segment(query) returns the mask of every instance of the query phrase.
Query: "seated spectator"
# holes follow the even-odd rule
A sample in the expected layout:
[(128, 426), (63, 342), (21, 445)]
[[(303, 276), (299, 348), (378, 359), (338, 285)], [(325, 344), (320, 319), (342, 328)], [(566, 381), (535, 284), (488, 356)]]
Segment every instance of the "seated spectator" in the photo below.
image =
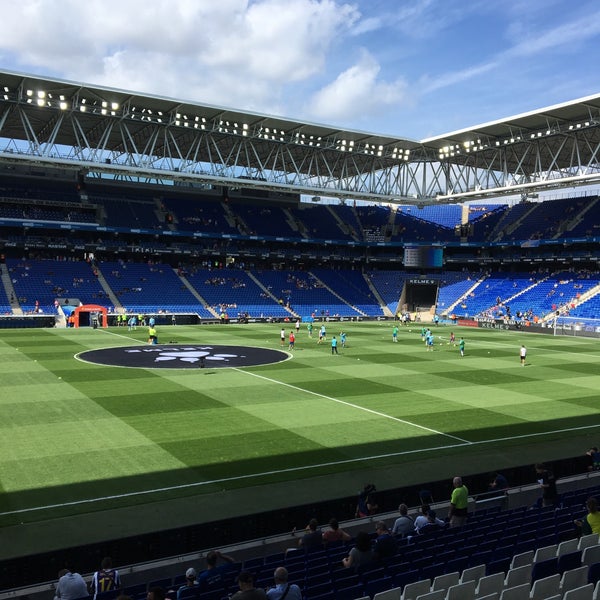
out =
[(297, 585), (288, 583), (288, 570), (284, 567), (279, 567), (275, 569), (274, 576), (274, 580), (275, 586), (267, 590), (267, 596), (269, 600), (281, 600), (284, 596), (286, 600), (302, 600), (302, 593), (300, 587)]
[(418, 532), (421, 528), (428, 523), (428, 518), (427, 516), (431, 507), (427, 504), (423, 504), (420, 508), (420, 514), (416, 517), (414, 522), (415, 526), (415, 530)]
[(147, 595), (146, 600), (165, 600), (166, 597), (164, 589), (160, 587), (154, 587), (149, 589)]
[(180, 600), (182, 593), (186, 590), (190, 588), (198, 588), (199, 585), (196, 579), (197, 574), (195, 568), (187, 568), (185, 575), (185, 583), (178, 588), (176, 596), (177, 600)]
[(349, 534), (339, 527), (339, 524), (336, 518), (332, 517), (329, 522), (329, 529), (323, 533), (322, 538), (326, 546), (338, 542), (351, 541), (351, 535)]
[(342, 562), (344, 567), (347, 568), (353, 567), (354, 569), (358, 569), (364, 567), (373, 561), (375, 557), (371, 547), (371, 540), (369, 534), (363, 531), (359, 531), (356, 536), (356, 545), (350, 551), (348, 556), (344, 558)]
[(392, 530), (392, 534), (404, 537), (413, 533), (415, 529), (415, 523), (412, 517), (408, 516), (408, 509), (407, 505), (403, 503), (404, 504), (400, 504), (398, 508), (400, 515), (394, 523)]
[(579, 520), (575, 520), (575, 525), (581, 528), (581, 534), (584, 535), (595, 533), (600, 534), (600, 513), (598, 510), (597, 500), (593, 497), (589, 497), (586, 502), (588, 513), (585, 518)]
[(306, 551), (304, 552), (309, 552), (323, 548), (323, 535), (318, 525), (318, 521), (314, 518), (309, 521), (309, 522), (306, 528), (306, 532), (298, 541), (298, 545)]
[(502, 473), (495, 473), (491, 482), (488, 487), (491, 493), (493, 491), (501, 493), (499, 495), (505, 493), (509, 486), (506, 478)]
[(90, 594), (93, 594), (93, 598), (95, 599), (98, 593), (101, 593), (120, 589), (121, 585), (118, 571), (112, 567), (112, 560), (110, 557), (106, 557), (102, 560), (100, 570), (94, 573), (90, 586)]
[(65, 568), (59, 571), (58, 575), (59, 579), (55, 592), (54, 600), (74, 600), (88, 596), (88, 590), (86, 582), (80, 574), (71, 572), (70, 570)]
[(427, 523), (421, 527), (418, 531), (419, 535), (424, 535), (434, 533), (442, 529), (446, 526), (445, 522), (437, 517), (435, 510), (429, 510), (427, 517)]
[[(197, 578), (201, 591), (214, 586), (222, 585), (224, 581), (224, 575), (231, 570), (231, 566), (234, 561), (233, 557), (223, 554), (217, 550), (212, 550), (207, 553), (206, 557), (207, 569), (199, 574)], [(224, 563), (219, 565), (217, 564), (219, 560), (224, 561)]]
[(231, 598), (231, 600), (266, 600), (267, 598), (266, 592), (261, 588), (255, 588), (253, 575), (247, 571), (242, 571), (238, 576), (237, 582), (238, 580), (239, 591), (234, 594)]
[(377, 537), (373, 549), (374, 554), (376, 559), (381, 560), (388, 558), (395, 555), (397, 550), (397, 543), (395, 538), (391, 534), (383, 520), (376, 523), (376, 529)]

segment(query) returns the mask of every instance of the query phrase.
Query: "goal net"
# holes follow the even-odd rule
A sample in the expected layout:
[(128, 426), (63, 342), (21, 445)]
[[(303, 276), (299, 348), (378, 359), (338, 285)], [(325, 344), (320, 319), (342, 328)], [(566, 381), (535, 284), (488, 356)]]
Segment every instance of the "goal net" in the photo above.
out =
[(552, 326), (554, 329), (555, 335), (563, 335), (587, 337), (596, 337), (600, 338), (600, 319), (592, 318), (586, 318), (566, 316), (559, 316), (552, 322)]

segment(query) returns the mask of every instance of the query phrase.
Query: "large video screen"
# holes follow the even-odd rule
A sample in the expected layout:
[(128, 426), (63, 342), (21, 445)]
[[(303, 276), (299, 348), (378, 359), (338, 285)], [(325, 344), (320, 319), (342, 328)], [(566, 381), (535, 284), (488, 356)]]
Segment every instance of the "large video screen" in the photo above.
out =
[(421, 246), (405, 246), (403, 260), (404, 266), (408, 268), (441, 268), (443, 265), (443, 248), (439, 247)]

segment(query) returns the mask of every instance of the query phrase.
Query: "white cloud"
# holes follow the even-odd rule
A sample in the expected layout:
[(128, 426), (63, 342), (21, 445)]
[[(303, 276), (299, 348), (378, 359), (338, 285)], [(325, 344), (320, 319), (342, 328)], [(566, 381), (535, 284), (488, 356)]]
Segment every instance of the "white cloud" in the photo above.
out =
[(402, 103), (405, 99), (406, 85), (402, 79), (389, 82), (379, 79), (380, 67), (376, 60), (364, 50), (359, 62), (343, 72), (332, 82), (317, 92), (312, 99), (307, 109), (310, 116), (315, 119), (333, 122), (360, 120), (366, 116), (372, 116), (378, 112), (385, 111)]
[(11, 9), (3, 11), (3, 35), (0, 41), (0, 52), (14, 54), (18, 66), (25, 70), (57, 74), (65, 78), (105, 85), (255, 110), (276, 104), (283, 88), (290, 83), (306, 80), (323, 70), (332, 43), (354, 25), (360, 15), (354, 6), (334, 0), (174, 0), (122, 0), (116, 7), (99, 0), (42, 2), (38, 0), (11, 1)]

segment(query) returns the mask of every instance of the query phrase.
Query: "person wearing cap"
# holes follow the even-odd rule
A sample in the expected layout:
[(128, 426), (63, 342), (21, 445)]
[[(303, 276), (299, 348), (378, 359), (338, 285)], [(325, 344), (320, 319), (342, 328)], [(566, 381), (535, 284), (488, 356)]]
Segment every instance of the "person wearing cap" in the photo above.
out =
[(269, 600), (280, 600), (284, 597), (284, 600), (302, 600), (302, 593), (300, 587), (296, 584), (290, 584), (288, 581), (288, 572), (286, 568), (281, 566), (276, 568), (274, 572), (274, 580), (275, 586), (267, 590), (267, 596)]
[(180, 600), (182, 596), (184, 591), (193, 588), (198, 588), (199, 585), (196, 579), (197, 575), (196, 570), (191, 567), (186, 570), (185, 577), (186, 581), (177, 591), (177, 600)]
[(264, 589), (254, 587), (254, 576), (249, 571), (241, 571), (237, 578), (239, 589), (231, 598), (231, 600), (267, 600), (267, 595)]

